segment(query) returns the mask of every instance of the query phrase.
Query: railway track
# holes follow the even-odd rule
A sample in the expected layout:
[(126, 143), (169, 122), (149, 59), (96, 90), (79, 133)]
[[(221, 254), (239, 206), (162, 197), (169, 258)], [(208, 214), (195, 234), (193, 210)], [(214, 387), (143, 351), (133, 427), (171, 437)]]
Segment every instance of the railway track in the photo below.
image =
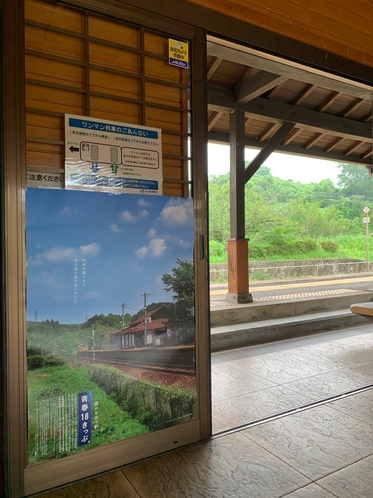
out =
[(136, 362), (121, 360), (116, 359), (112, 360), (102, 357), (95, 361), (98, 363), (102, 363), (104, 362), (113, 366), (117, 365), (122, 367), (124, 366), (134, 368), (139, 368), (143, 370), (151, 371), (155, 372), (172, 374), (174, 375), (178, 375), (195, 376), (195, 369), (191, 368), (188, 366), (178, 365), (174, 365), (170, 366)]

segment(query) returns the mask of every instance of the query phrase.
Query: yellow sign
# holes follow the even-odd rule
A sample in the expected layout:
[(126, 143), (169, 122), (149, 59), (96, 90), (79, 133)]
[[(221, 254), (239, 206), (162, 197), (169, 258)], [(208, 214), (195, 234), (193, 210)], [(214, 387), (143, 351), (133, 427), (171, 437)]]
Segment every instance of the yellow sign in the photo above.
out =
[(169, 39), (169, 64), (177, 66), (183, 68), (188, 68), (189, 57), (188, 50), (188, 43), (183, 42), (172, 39)]

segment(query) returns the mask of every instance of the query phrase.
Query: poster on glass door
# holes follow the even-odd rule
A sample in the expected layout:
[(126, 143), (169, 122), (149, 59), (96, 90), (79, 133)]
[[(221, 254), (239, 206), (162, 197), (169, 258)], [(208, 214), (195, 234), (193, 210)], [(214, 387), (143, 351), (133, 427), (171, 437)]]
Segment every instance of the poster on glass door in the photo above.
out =
[(28, 452), (30, 464), (63, 457), (192, 420), (196, 417), (196, 408), (193, 245), (194, 241), (193, 204), (192, 199), (141, 195), (113, 195), (97, 192), (27, 188), (26, 204), (28, 419)]

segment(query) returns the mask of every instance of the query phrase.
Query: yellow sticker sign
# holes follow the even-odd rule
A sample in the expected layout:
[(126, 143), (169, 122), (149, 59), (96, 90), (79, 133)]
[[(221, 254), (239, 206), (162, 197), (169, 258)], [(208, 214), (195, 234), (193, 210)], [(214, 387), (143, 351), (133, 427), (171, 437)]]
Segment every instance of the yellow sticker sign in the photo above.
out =
[(177, 66), (183, 68), (188, 68), (189, 57), (188, 50), (188, 43), (183, 42), (172, 39), (169, 39), (169, 64)]

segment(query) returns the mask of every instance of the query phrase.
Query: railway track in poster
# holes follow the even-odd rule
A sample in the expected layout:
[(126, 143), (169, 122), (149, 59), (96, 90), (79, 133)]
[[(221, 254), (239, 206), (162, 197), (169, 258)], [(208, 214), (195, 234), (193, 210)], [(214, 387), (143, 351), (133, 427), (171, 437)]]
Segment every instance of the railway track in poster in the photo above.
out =
[(161, 373), (166, 373), (176, 375), (195, 376), (195, 346), (187, 346), (164, 348), (141, 348), (129, 350), (107, 350), (83, 351), (79, 352), (79, 356), (92, 362), (109, 364), (113, 366), (123, 367), (127, 367)]

